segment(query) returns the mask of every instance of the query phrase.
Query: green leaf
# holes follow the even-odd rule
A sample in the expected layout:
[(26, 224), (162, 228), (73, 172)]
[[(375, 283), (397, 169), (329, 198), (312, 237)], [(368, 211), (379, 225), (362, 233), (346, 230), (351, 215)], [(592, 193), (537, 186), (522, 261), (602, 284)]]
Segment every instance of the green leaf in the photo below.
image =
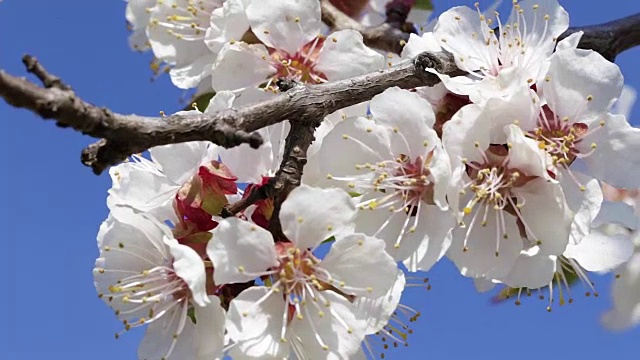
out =
[(414, 6), (414, 8), (422, 10), (433, 10), (433, 6), (431, 0), (416, 0), (416, 2)]
[(347, 193), (353, 198), (361, 196), (363, 194), (361, 194), (357, 192), (353, 192), (351, 191)]

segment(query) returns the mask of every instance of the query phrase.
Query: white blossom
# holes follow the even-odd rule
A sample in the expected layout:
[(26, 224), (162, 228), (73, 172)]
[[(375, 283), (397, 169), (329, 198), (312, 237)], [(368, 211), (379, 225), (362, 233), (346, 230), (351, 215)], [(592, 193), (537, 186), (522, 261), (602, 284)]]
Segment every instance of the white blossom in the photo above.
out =
[(396, 88), (391, 88), (373, 98), (370, 106), (372, 117), (349, 119), (338, 124), (325, 138), (318, 154), (320, 169), (326, 173), (330, 185), (341, 185), (358, 195), (359, 214), (357, 220), (358, 230), (385, 240), (388, 252), (397, 260), (404, 261), (410, 271), (427, 270), (444, 254), (450, 244), (450, 232), (454, 224), (454, 218), (447, 210), (446, 194), (448, 181), (451, 175), (449, 159), (432, 127), (435, 119), (429, 103), (416, 94)]
[[(380, 297), (388, 291), (396, 279), (396, 265), (390, 256), (384, 252), (384, 243), (378, 239), (353, 232), (353, 220), (356, 211), (347, 193), (337, 189), (317, 189), (302, 185), (291, 192), (283, 204), (280, 215), (283, 233), (292, 242), (281, 242), (275, 245), (271, 234), (258, 226), (238, 219), (224, 219), (213, 232), (215, 240), (209, 243), (207, 251), (215, 266), (214, 279), (217, 284), (249, 281), (261, 276), (266, 286), (255, 286), (243, 291), (230, 304), (226, 325), (228, 335), (235, 345), (230, 351), (231, 355), (245, 358), (278, 359), (293, 353), (299, 358), (348, 358), (357, 352), (365, 335), (368, 320), (352, 303), (353, 296)], [(328, 254), (321, 260), (312, 253), (323, 241), (332, 238), (336, 238)]]
[[(125, 331), (145, 324), (149, 325), (138, 352), (139, 359), (208, 359), (223, 358), (224, 312), (217, 297), (207, 295), (205, 265), (196, 251), (187, 246), (179, 244), (167, 226), (150, 216), (136, 212), (128, 207), (116, 206), (111, 209), (110, 217), (101, 225), (97, 240), (100, 251), (93, 274), (99, 297), (115, 310), (116, 316), (123, 321)], [(194, 312), (193, 321), (189, 314), (190, 310)]]
[[(496, 22), (481, 13), (476, 2), (476, 11), (466, 7), (455, 7), (447, 11), (440, 16), (434, 30), (435, 37), (443, 48), (452, 53), (458, 67), (468, 72), (466, 76), (451, 77), (444, 75), (439, 76), (449, 90), (455, 93), (469, 96), (472, 101), (478, 103), (493, 97), (504, 97), (515, 91), (520, 87), (531, 85), (537, 81), (545, 61), (553, 52), (558, 36), (568, 28), (569, 20), (568, 15), (556, 0), (527, 1), (520, 2), (514, 1), (512, 12), (506, 23), (502, 23), (496, 11)], [(499, 27), (494, 31), (493, 26)]]

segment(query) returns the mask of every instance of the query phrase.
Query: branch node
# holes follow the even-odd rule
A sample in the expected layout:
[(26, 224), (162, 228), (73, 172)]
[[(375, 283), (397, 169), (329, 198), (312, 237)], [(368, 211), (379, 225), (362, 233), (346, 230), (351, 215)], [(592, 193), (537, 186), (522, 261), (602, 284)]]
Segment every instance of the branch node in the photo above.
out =
[(55, 88), (68, 91), (72, 90), (70, 86), (67, 85), (58, 77), (49, 73), (39, 62), (36, 57), (27, 54), (23, 56), (22, 60), (28, 72), (34, 74), (43, 84), (47, 88)]

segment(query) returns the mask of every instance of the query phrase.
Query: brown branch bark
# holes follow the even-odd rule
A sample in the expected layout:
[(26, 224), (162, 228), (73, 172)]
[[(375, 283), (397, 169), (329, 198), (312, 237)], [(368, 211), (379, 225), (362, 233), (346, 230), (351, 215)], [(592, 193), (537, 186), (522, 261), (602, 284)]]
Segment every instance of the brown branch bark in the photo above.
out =
[(584, 34), (579, 44), (579, 48), (595, 50), (610, 61), (614, 61), (617, 55), (629, 49), (640, 45), (640, 13), (606, 23), (597, 25), (582, 27), (572, 27), (559, 38), (561, 39), (571, 34), (582, 30)]
[[(392, 86), (407, 88), (435, 85), (439, 79), (423, 69), (432, 68), (441, 73), (454, 75), (459, 72), (450, 55), (443, 53), (422, 53), (412, 62), (406, 62), (388, 69), (335, 82), (306, 86), (295, 86), (289, 91), (273, 99), (261, 103), (211, 114), (175, 115), (161, 118), (119, 114), (108, 109), (95, 106), (79, 98), (61, 79), (49, 73), (34, 57), (26, 56), (23, 60), (29, 72), (33, 73), (43, 84), (44, 88), (24, 79), (0, 71), (0, 94), (10, 105), (28, 109), (46, 119), (54, 119), (59, 126), (72, 128), (87, 135), (102, 139), (86, 148), (82, 154), (82, 163), (91, 167), (96, 174), (134, 154), (154, 146), (197, 140), (210, 141), (225, 147), (231, 147), (245, 142), (256, 148), (263, 142), (260, 136), (253, 132), (259, 129), (288, 119), (294, 128), (314, 125), (325, 116), (339, 109), (371, 99), (375, 95)], [(629, 48), (640, 44), (640, 13), (622, 19), (599, 25), (582, 28), (571, 28), (564, 36), (576, 31), (586, 31), (579, 46), (597, 51), (613, 60), (617, 54)], [(387, 24), (378, 30), (362, 29), (360, 24), (342, 13), (330, 4), (323, 0), (323, 19), (338, 28), (355, 28), (363, 31), (370, 44), (386, 42), (389, 47), (399, 43), (407, 34)]]
[(367, 46), (381, 50), (399, 54), (409, 38), (409, 32), (403, 31), (406, 19), (411, 7), (395, 7), (387, 10), (387, 21), (384, 23), (375, 27), (367, 27), (345, 14), (327, 0), (321, 0), (322, 21), (335, 31), (350, 29), (358, 31), (363, 35), (364, 42)]
[(438, 77), (425, 71), (426, 67), (433, 68), (442, 73), (453, 75), (459, 71), (449, 55), (444, 53), (426, 54), (419, 55), (414, 62), (409, 62), (384, 70), (335, 82), (306, 86), (298, 86), (277, 97), (261, 103), (210, 114), (184, 115), (173, 115), (165, 117), (149, 117), (119, 114), (105, 108), (100, 108), (81, 99), (70, 89), (66, 90), (55, 87), (43, 88), (35, 84), (0, 71), (0, 94), (9, 104), (30, 110), (45, 119), (54, 119), (59, 126), (68, 127), (101, 140), (82, 151), (82, 162), (98, 174), (108, 167), (122, 161), (128, 156), (155, 146), (190, 141), (210, 141), (225, 147), (232, 147), (245, 142), (256, 148), (263, 142), (260, 136), (253, 132), (261, 128), (289, 119), (294, 123), (306, 119), (320, 119), (335, 111), (370, 99), (375, 95), (392, 86), (407, 88), (435, 85), (439, 81)]

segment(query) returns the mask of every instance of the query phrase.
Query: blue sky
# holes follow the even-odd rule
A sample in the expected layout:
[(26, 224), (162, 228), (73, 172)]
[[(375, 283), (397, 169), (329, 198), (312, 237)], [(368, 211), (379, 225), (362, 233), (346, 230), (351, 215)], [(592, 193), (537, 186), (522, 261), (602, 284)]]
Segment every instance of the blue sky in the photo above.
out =
[[(97, 252), (95, 240), (98, 227), (107, 214), (105, 199), (110, 182), (107, 175), (96, 176), (79, 162), (80, 150), (94, 140), (69, 130), (60, 129), (22, 110), (15, 110), (0, 100), (0, 139), (3, 169), (0, 173), (0, 188), (3, 204), (0, 210), (0, 265), (2, 288), (0, 305), (0, 359), (134, 359), (142, 331), (133, 331), (116, 341), (113, 335), (122, 325), (96, 295), (91, 272)], [(521, 359), (553, 359), (571, 355), (581, 359), (637, 359), (640, 328), (619, 334), (602, 330), (598, 318), (610, 305), (609, 290), (612, 277), (593, 277), (602, 295), (598, 298), (577, 296), (574, 304), (546, 312), (546, 302), (531, 298), (518, 308), (511, 303), (492, 305), (489, 296), (476, 293), (470, 280), (461, 277), (450, 263), (441, 262), (427, 275), (433, 288), (430, 292), (420, 288), (406, 290), (403, 302), (423, 313), (420, 320), (412, 326), (414, 330), (410, 346), (387, 354), (387, 359), (458, 358), (500, 359), (510, 357)], [(172, 87), (167, 77), (150, 83), (149, 54), (142, 55), (131, 52), (127, 47), (123, 1), (23, 0), (5, 0), (0, 5), (0, 68), (14, 74), (25, 74), (20, 59), (24, 53), (34, 54), (52, 71), (69, 83), (83, 98), (122, 113), (158, 114), (161, 109), (168, 113), (178, 109), (181, 91)], [(605, 2), (568, 0), (561, 2), (569, 12), (572, 25), (593, 24), (640, 12), (640, 1), (612, 0)], [(629, 85), (640, 89), (639, 48), (620, 55), (617, 61)], [(470, 1), (435, 1), (436, 10), (441, 11), (447, 6), (474, 3)], [(636, 104), (631, 117), (632, 123), (639, 123), (640, 105)]]

